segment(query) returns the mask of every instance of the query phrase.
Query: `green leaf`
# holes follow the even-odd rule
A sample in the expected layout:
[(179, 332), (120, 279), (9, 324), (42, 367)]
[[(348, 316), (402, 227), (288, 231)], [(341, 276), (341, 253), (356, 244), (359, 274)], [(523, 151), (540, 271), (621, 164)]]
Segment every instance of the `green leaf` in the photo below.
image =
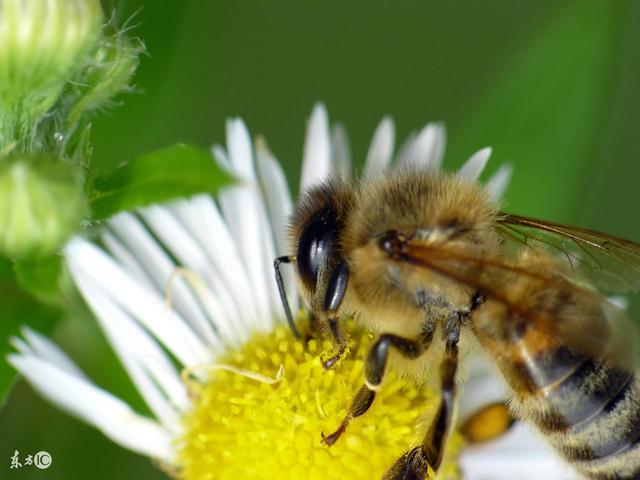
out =
[(512, 211), (573, 222), (584, 198), (588, 177), (600, 159), (603, 132), (616, 101), (612, 94), (619, 71), (621, 37), (624, 33), (627, 2), (589, 1), (558, 2), (551, 15), (544, 20), (525, 46), (516, 45), (514, 55), (490, 86), (485, 97), (469, 110), (465, 120), (451, 129), (453, 142), (449, 152), (456, 159), (467, 158), (472, 151), (488, 145), (494, 148), (493, 170), (504, 161), (514, 163), (514, 176), (507, 195), (507, 208)]
[(218, 167), (208, 153), (196, 147), (180, 144), (141, 156), (94, 180), (90, 201), (94, 219), (104, 219), (120, 211), (131, 210), (154, 203), (168, 200), (177, 197), (207, 192), (214, 193), (222, 186), (230, 182), (230, 178)]
[(4, 403), (16, 376), (16, 371), (6, 362), (6, 355), (14, 350), (9, 343), (9, 338), (14, 335), (18, 335), (21, 325), (28, 325), (35, 330), (46, 334), (50, 332), (60, 316), (60, 310), (44, 306), (38, 303), (29, 295), (19, 288), (15, 281), (11, 264), (8, 260), (0, 258), (0, 290), (3, 294), (2, 307), (0, 311), (0, 406)]
[(15, 261), (13, 267), (17, 281), (20, 287), (40, 301), (46, 304), (53, 305), (61, 305), (63, 298), (63, 293), (67, 291), (71, 288), (70, 280), (61, 255), (52, 255), (47, 257), (34, 259), (24, 259)]

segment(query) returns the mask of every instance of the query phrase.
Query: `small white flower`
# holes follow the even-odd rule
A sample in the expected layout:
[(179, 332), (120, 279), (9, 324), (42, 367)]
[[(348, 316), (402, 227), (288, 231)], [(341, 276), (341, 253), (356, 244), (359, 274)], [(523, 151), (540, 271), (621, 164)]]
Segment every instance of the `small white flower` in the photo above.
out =
[[(122, 213), (110, 220), (101, 238), (102, 247), (79, 236), (71, 240), (64, 252), (76, 285), (95, 314), (107, 338), (155, 417), (149, 418), (137, 414), (121, 400), (92, 383), (69, 358), (49, 340), (27, 328), (12, 343), (18, 351), (7, 358), (39, 392), (55, 404), (97, 428), (117, 444), (170, 465), (175, 465), (177, 444), (184, 435), (183, 417), (192, 409), (193, 399), (178, 369), (187, 369), (197, 375), (199, 366), (214, 364), (245, 344), (254, 331), (270, 332), (283, 322), (282, 308), (273, 278), (273, 257), (288, 253), (284, 233), (286, 220), (292, 209), (292, 199), (281, 167), (259, 138), (255, 150), (243, 121), (233, 118), (227, 122), (226, 149), (215, 145), (213, 152), (216, 162), (240, 180), (236, 185), (224, 189), (215, 200), (205, 194), (143, 209), (137, 213)], [(548, 449), (523, 426), (518, 426), (502, 440), (465, 450), (459, 459), (466, 479), (501, 479), (524, 478), (523, 473), (550, 478), (568, 478)], [(394, 158), (395, 131), (393, 121), (386, 116), (376, 129), (362, 174), (369, 179), (395, 164), (412, 164), (425, 169), (439, 169), (445, 148), (445, 131), (441, 124), (430, 124), (409, 139)], [(342, 126), (331, 130), (326, 109), (318, 103), (309, 119), (300, 189), (308, 188), (335, 173), (350, 174), (351, 164), (346, 134)], [(462, 396), (462, 411), (505, 396), (500, 383), (484, 369), (472, 373)], [(492, 151), (484, 149), (471, 156), (458, 173), (469, 180), (478, 179)], [(493, 197), (499, 198), (508, 183), (511, 167), (503, 166), (486, 184)], [(294, 280), (288, 275), (286, 285), (291, 302), (296, 300)], [(166, 307), (166, 287), (170, 282), (171, 310)], [(178, 268), (184, 269), (184, 275), (175, 275)]]

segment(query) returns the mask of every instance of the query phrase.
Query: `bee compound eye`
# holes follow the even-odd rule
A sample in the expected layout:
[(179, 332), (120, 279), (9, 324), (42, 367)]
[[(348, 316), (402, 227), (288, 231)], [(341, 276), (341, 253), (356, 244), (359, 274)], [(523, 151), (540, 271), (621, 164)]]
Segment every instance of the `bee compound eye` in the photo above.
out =
[(330, 278), (324, 305), (324, 309), (327, 311), (337, 311), (344, 297), (347, 288), (349, 273), (347, 265), (343, 260), (334, 270)]
[(337, 225), (328, 215), (316, 215), (303, 229), (298, 241), (297, 252), (296, 256), (298, 269), (301, 279), (309, 288), (314, 289), (316, 285), (318, 272), (320, 265), (325, 264), (337, 254)]

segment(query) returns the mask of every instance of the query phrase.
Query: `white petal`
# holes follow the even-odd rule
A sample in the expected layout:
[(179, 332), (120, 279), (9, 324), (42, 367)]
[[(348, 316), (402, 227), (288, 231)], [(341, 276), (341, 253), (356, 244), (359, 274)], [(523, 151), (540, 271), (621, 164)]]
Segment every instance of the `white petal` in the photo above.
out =
[(349, 143), (347, 133), (345, 127), (341, 124), (335, 124), (331, 130), (331, 139), (333, 170), (341, 176), (345, 178), (350, 178), (351, 174), (351, 157)]
[(133, 360), (142, 366), (153, 378), (155, 383), (161, 387), (174, 406), (184, 410), (189, 404), (185, 388), (175, 367), (164, 351), (150, 335), (142, 328), (124, 311), (105, 295), (92, 283), (91, 279), (81, 276), (82, 286), (82, 292), (90, 303), (102, 328), (114, 349), (123, 361)]
[(614, 305), (618, 308), (622, 310), (626, 310), (629, 308), (630, 302), (628, 297), (619, 295), (617, 296), (609, 296), (607, 297), (608, 301)]
[(269, 222), (264, 200), (260, 199), (257, 205), (262, 231), (262, 235), (260, 238), (260, 245), (263, 250), (263, 257), (265, 261), (263, 265), (266, 282), (270, 303), (270, 311), (267, 318), (270, 329), (273, 319), (281, 316), (282, 308), (276, 284), (273, 266), (273, 262), (276, 257), (275, 248), (275, 243), (272, 228)]
[(77, 280), (78, 274), (84, 275), (92, 280), (106, 294), (129, 313), (146, 328), (184, 365), (191, 365), (205, 362), (211, 358), (210, 353), (191, 329), (174, 310), (166, 311), (164, 297), (140, 285), (106, 254), (92, 243), (75, 236), (65, 247), (65, 255), (72, 275), (81, 291), (84, 286), (81, 281)]
[[(167, 287), (170, 287), (172, 302), (171, 306), (197, 330), (199, 334), (213, 343), (215, 340), (211, 338), (211, 330), (201, 309), (199, 300), (181, 278), (176, 278), (169, 286), (169, 281), (178, 267), (149, 231), (135, 215), (128, 213), (121, 213), (111, 219), (109, 225), (145, 271), (155, 287), (149, 289), (165, 299)], [(133, 270), (132, 274), (137, 280), (140, 276)], [(149, 286), (143, 282), (136, 282), (142, 287)]]
[[(157, 289), (163, 289), (169, 274), (176, 268), (174, 264), (135, 215), (128, 213), (120, 213), (113, 217), (108, 224), (113, 233), (109, 232), (105, 234), (105, 243), (109, 242), (110, 250), (119, 253), (116, 257), (127, 271), (138, 280), (147, 277)], [(138, 265), (132, 267), (133, 262)], [(108, 240), (111, 236), (114, 241)]]
[[(158, 385), (168, 386), (171, 390), (179, 392), (180, 400), (183, 404), (183, 409), (187, 408), (188, 402), (185, 388), (178, 379), (175, 370), (166, 357), (156, 348), (149, 349), (150, 339), (138, 329), (132, 328), (133, 323), (124, 312), (118, 308), (103, 295), (93, 288), (94, 296), (91, 301), (95, 308), (96, 315), (99, 319), (103, 330), (110, 344), (120, 360), (139, 393), (153, 413), (169, 431), (178, 435), (180, 431), (180, 417), (176, 408), (172, 406), (165, 394), (160, 391)], [(138, 361), (143, 351), (150, 356)], [(146, 371), (143, 367), (143, 363), (151, 367), (151, 371)], [(91, 282), (88, 278), (82, 282)]]
[(396, 167), (401, 167), (410, 163), (411, 161), (413, 147), (418, 134), (414, 131), (412, 131), (400, 146), (397, 153), (395, 158), (394, 163)]
[(513, 167), (509, 164), (504, 164), (498, 169), (486, 183), (486, 188), (490, 196), (494, 201), (498, 201), (503, 195), (507, 188), (512, 175)]
[(123, 361), (123, 365), (128, 375), (135, 385), (138, 392), (144, 400), (155, 417), (160, 421), (161, 425), (169, 431), (172, 435), (179, 436), (182, 430), (182, 417), (181, 412), (172, 405), (158, 387), (153, 378), (133, 357), (126, 357)]
[(328, 115), (324, 105), (317, 103), (314, 107), (313, 111), (308, 123), (304, 149), (300, 191), (302, 192), (328, 178), (331, 172), (331, 146)]
[(469, 158), (458, 171), (457, 174), (460, 178), (472, 182), (476, 182), (484, 169), (489, 159), (492, 152), (492, 148), (488, 147), (478, 151)]
[[(138, 328), (125, 313), (103, 296), (103, 298), (93, 300), (94, 305), (99, 304), (103, 306), (100, 310), (96, 310), (96, 314), (109, 341), (139, 393), (155, 416), (174, 434), (180, 434), (180, 419), (179, 410), (186, 410), (189, 404), (186, 389), (179, 379), (175, 369), (153, 341), (144, 334), (142, 329)], [(174, 403), (168, 400), (171, 396)], [(176, 403), (181, 404), (178, 409)]]
[(23, 339), (17, 336), (9, 336), (9, 342), (11, 346), (21, 353), (35, 355), (30, 345), (26, 343)]
[(102, 431), (106, 436), (119, 445), (138, 453), (169, 462), (173, 460), (172, 438), (169, 433), (156, 422), (135, 413), (128, 405), (118, 398), (84, 380), (74, 376), (47, 362), (31, 356), (12, 354), (7, 357), (8, 362), (16, 368), (45, 398), (66, 411)]
[[(208, 261), (208, 257), (191, 235), (177, 220), (169, 209), (155, 205), (141, 210), (141, 214), (156, 237), (161, 240), (164, 245), (174, 258), (189, 271), (193, 273), (212, 289), (214, 303), (208, 303), (214, 309), (208, 312), (210, 321), (215, 327), (218, 334), (224, 339), (232, 344), (237, 346), (242, 335), (237, 328), (239, 324), (238, 319), (240, 315), (227, 289)], [(198, 309), (188, 316), (196, 329), (208, 343), (215, 343), (217, 339), (211, 325)], [(204, 292), (196, 290), (194, 294), (200, 298)]]
[(392, 159), (395, 140), (395, 129), (393, 119), (387, 115), (381, 121), (376, 129), (370, 146), (368, 152), (363, 173), (364, 178), (372, 178), (379, 173), (385, 170), (390, 164)]
[[(241, 121), (228, 123), (228, 137), (230, 160), (235, 173), (243, 179), (240, 184), (225, 188), (218, 196), (225, 220), (239, 247), (240, 255), (253, 287), (253, 293), (257, 301), (260, 327), (266, 330), (272, 327), (273, 314), (280, 309), (278, 293), (273, 279), (272, 264), (275, 253), (274, 240), (262, 196), (253, 168), (253, 157), (248, 132)], [(241, 165), (241, 171), (234, 170)], [(247, 158), (238, 159), (239, 155)]]
[(225, 149), (221, 146), (216, 144), (211, 147), (211, 153), (214, 159), (218, 166), (227, 172), (231, 173), (232, 169), (230, 162), (229, 157)]
[[(286, 232), (287, 228), (288, 218), (292, 211), (292, 203), (291, 198), (284, 174), (280, 165), (263, 142), (257, 142), (256, 155), (259, 176), (267, 202), (272, 226), (276, 240), (278, 256), (290, 253), (290, 247)], [(298, 307), (298, 296), (293, 272), (285, 267), (282, 272), (288, 299), (292, 310), (296, 311)], [(277, 316), (282, 316), (281, 311)]]
[[(242, 176), (242, 181), (238, 184), (223, 189), (218, 196), (219, 203), (225, 220), (237, 246), (239, 255), (252, 287), (252, 294), (257, 305), (258, 319), (262, 328), (269, 328), (271, 319), (267, 320), (270, 310), (270, 290), (265, 269), (265, 265), (274, 259), (265, 257), (265, 248), (261, 245), (256, 245), (257, 239), (263, 239), (264, 233), (264, 228), (262, 224), (260, 204), (260, 195), (253, 171), (252, 156), (251, 150), (247, 151), (248, 135), (245, 129), (232, 122), (227, 123), (227, 142), (236, 146), (229, 150), (231, 163), (235, 173)], [(235, 165), (241, 165), (245, 172), (235, 172)], [(236, 159), (233, 155), (249, 156), (249, 159)], [(250, 166), (252, 172), (247, 172)], [(272, 241), (271, 238), (264, 241)]]
[(23, 326), (20, 331), (28, 343), (30, 352), (35, 356), (41, 359), (49, 362), (67, 372), (80, 378), (86, 378), (84, 374), (68, 356), (54, 343), (48, 338), (33, 330), (27, 326)]
[(228, 187), (218, 194), (218, 198), (223, 215), (236, 244), (240, 259), (243, 264), (252, 289), (251, 294), (257, 307), (258, 319), (261, 328), (268, 328), (268, 324), (264, 320), (270, 311), (270, 303), (268, 285), (264, 266), (269, 260), (265, 258), (262, 246), (257, 244), (258, 239), (262, 239), (264, 234), (261, 222), (259, 210), (255, 194), (251, 189), (258, 188), (254, 185)]
[(144, 269), (136, 256), (126, 248), (124, 244), (113, 234), (106, 229), (101, 235), (101, 239), (108, 252), (133, 276), (141, 283), (151, 288), (155, 286), (148, 274)]
[(288, 186), (285, 175), (279, 163), (269, 150), (264, 140), (260, 138), (256, 142), (256, 160), (259, 177), (265, 196), (269, 213), (270, 221), (274, 231), (278, 250), (278, 255), (284, 255), (289, 253), (289, 242), (286, 234), (288, 218), (293, 209), (292, 198)]
[(446, 144), (446, 133), (443, 125), (439, 123), (430, 123), (423, 128), (420, 132), (402, 152), (397, 161), (397, 165), (403, 167), (407, 167), (411, 166), (423, 170), (439, 170), (443, 157)]
[(247, 330), (251, 330), (257, 322), (257, 314), (258, 308), (254, 298), (251, 284), (246, 270), (239, 256), (238, 250), (229, 230), (213, 200), (207, 195), (199, 195), (189, 200), (176, 200), (170, 206), (176, 216), (190, 231), (199, 242), (213, 265), (213, 269), (219, 274), (223, 283), (229, 291), (234, 303), (241, 313), (241, 320)]
[(239, 119), (231, 119), (227, 120), (227, 145), (231, 167), (236, 175), (243, 180), (251, 180), (255, 178), (255, 174), (253, 164), (252, 148), (250, 136), (247, 128), (243, 121)]
[(509, 432), (496, 441), (465, 448), (460, 457), (460, 466), (465, 480), (511, 480), (516, 478), (520, 480), (538, 480), (542, 477), (546, 480), (570, 480), (579, 478), (568, 465), (561, 461), (543, 439), (536, 434), (527, 426), (518, 422)]

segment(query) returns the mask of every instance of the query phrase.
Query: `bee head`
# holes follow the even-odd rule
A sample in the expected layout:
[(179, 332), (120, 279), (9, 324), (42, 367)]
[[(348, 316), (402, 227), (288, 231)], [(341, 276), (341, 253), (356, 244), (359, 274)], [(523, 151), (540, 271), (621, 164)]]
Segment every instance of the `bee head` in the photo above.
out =
[(302, 293), (309, 306), (316, 312), (337, 310), (344, 295), (348, 274), (347, 266), (343, 258), (340, 239), (345, 219), (351, 203), (351, 190), (337, 182), (329, 182), (310, 190), (304, 194), (290, 220), (290, 239), (295, 258), (296, 269)]

